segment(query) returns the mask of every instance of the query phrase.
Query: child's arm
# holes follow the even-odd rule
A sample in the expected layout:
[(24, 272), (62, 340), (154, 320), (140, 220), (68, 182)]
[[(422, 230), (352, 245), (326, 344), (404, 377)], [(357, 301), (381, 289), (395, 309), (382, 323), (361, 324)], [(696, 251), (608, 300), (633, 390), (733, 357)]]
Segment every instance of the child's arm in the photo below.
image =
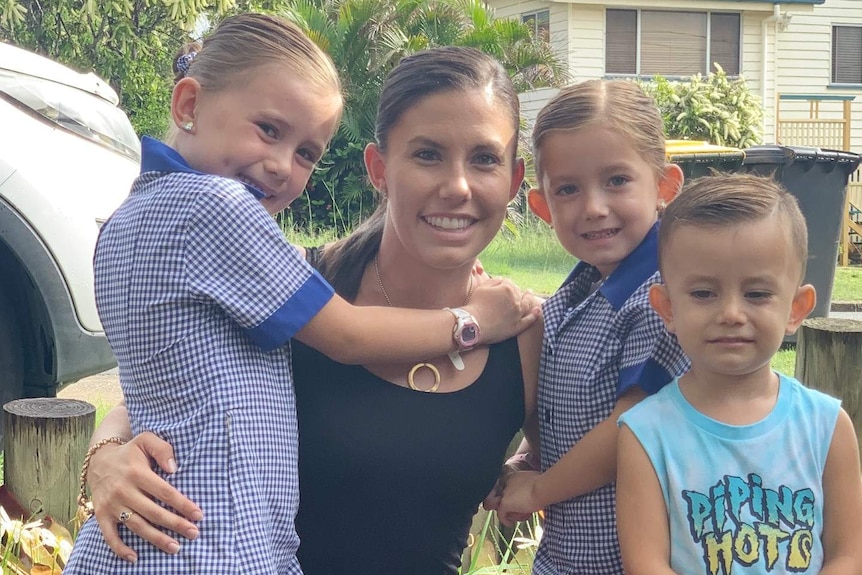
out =
[[(453, 335), (456, 319), (452, 312), (445, 310), (419, 310), (370, 306), (353, 306), (336, 295), (294, 336), (299, 340), (342, 363), (353, 364), (393, 361), (421, 361), (457, 350)], [(507, 279), (490, 279), (484, 281), (475, 289), (470, 305), (463, 307), (475, 317), (480, 328), (479, 344), (483, 345), (503, 340), (518, 334), (535, 322), (540, 312), (530, 293), (523, 293)]]
[[(541, 317), (532, 327), (520, 335), (518, 339), (524, 383), (525, 403), (525, 418), (522, 428), (524, 437), (516, 451), (503, 465), (493, 488), (483, 501), (483, 507), (487, 510), (498, 510), (507, 479), (512, 473), (540, 469), (540, 459), (537, 402), (539, 360), (541, 352), (544, 327)], [(512, 515), (509, 519), (517, 521), (527, 520), (530, 514)]]
[(858, 444), (852, 421), (845, 411), (841, 408), (827, 457), (823, 478), (824, 504), (822, 541), (824, 548), (824, 563), (820, 575), (848, 575), (862, 573), (862, 479), (860, 479), (860, 464)]
[(614, 481), (616, 472), (618, 433), (617, 420), (621, 414), (647, 396), (638, 386), (632, 386), (619, 398), (612, 413), (590, 431), (550, 468), (543, 473), (523, 472), (509, 476), (498, 514), (507, 520), (506, 516), (513, 513), (518, 514), (531, 513), (547, 507), (552, 504), (591, 492)]
[(504, 515), (508, 512), (527, 513), (542, 509), (549, 505), (588, 493), (610, 483), (615, 480), (618, 431), (617, 420), (621, 414), (640, 401), (650, 392), (655, 392), (688, 367), (688, 361), (674, 337), (668, 333), (660, 317), (641, 295), (642, 300), (626, 309), (631, 318), (623, 318), (628, 326), (616, 364), (618, 369), (617, 388), (619, 395), (611, 414), (588, 432), (550, 468), (541, 474), (526, 472), (510, 477), (498, 514)]
[[(457, 350), (453, 334), (456, 317), (446, 310), (425, 311), (375, 307), (354, 307), (333, 293), (332, 289), (305, 261), (262, 207), (236, 182), (218, 180), (204, 193), (198, 194), (183, 237), (183, 262), (188, 292), (191, 300), (216, 305), (246, 331), (255, 344), (266, 351), (281, 346), (294, 337), (343, 363), (365, 363), (395, 361), (418, 362)], [(466, 310), (475, 316), (481, 330), (477, 344), (488, 344), (516, 335), (533, 323), (539, 313), (532, 299), (507, 280), (487, 280), (477, 287)]]
[(624, 424), (619, 432), (616, 495), (617, 526), (625, 575), (674, 575), (669, 563), (670, 549), (669, 522), (660, 484), (648, 455), (630, 429)]

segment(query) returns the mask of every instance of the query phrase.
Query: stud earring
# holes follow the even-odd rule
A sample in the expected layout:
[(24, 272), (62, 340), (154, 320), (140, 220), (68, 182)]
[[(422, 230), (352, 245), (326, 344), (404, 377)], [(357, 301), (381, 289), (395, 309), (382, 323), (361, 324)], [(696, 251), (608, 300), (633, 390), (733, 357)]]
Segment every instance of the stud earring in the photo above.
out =
[(186, 132), (190, 132), (193, 128), (194, 125), (193, 122), (189, 121), (190, 122), (186, 122), (183, 126), (183, 128)]

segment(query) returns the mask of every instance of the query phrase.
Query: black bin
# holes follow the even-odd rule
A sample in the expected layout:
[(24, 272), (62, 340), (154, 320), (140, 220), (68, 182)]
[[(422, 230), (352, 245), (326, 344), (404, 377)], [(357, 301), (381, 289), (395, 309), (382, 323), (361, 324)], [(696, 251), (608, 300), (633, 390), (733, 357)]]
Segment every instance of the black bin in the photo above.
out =
[(808, 227), (808, 245), (809, 255), (805, 282), (813, 285), (817, 292), (817, 305), (808, 317), (828, 317), (832, 295), (834, 278), (842, 233), (847, 233), (843, 228), (849, 176), (859, 167), (862, 156), (850, 152), (804, 147), (790, 147), (775, 145), (762, 145), (746, 149), (741, 171), (763, 175), (771, 175), (785, 187), (798, 201)]
[(666, 140), (666, 151), (669, 161), (680, 166), (683, 172), (686, 181), (718, 171), (723, 172), (733, 172), (738, 170), (744, 162), (745, 152), (741, 149), (710, 144), (706, 141)]

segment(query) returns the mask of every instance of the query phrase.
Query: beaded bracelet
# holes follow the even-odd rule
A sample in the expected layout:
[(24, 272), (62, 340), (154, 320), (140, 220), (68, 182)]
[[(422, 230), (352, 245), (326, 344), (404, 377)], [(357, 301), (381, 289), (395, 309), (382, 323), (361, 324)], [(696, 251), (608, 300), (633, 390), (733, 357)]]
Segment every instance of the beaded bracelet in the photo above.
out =
[(100, 440), (89, 448), (83, 460), (80, 478), (80, 493), (78, 499), (78, 506), (83, 509), (87, 517), (91, 516), (93, 512), (92, 503), (87, 496), (86, 491), (86, 487), (87, 475), (92, 457), (99, 449), (108, 444), (112, 444), (123, 445), (127, 443), (127, 440), (118, 436), (113, 436)]

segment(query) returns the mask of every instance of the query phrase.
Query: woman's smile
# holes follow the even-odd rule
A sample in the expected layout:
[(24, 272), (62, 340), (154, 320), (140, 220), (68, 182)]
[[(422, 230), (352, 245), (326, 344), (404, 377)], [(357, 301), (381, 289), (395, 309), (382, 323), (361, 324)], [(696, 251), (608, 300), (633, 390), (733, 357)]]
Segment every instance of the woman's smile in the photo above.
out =
[(450, 231), (461, 231), (466, 229), (478, 220), (474, 218), (462, 217), (432, 216), (425, 216), (421, 219), (434, 228)]

